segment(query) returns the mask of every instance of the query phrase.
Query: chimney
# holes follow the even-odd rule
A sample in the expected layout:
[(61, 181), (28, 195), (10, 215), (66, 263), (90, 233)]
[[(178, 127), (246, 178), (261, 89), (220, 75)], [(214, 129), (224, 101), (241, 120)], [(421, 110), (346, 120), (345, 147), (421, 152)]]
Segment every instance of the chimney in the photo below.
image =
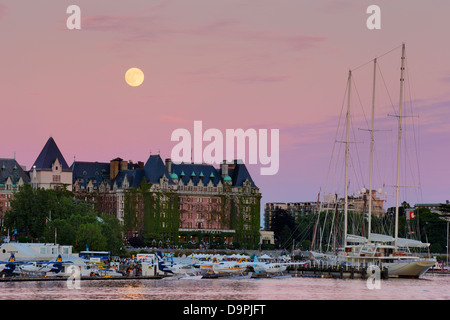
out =
[(122, 159), (120, 158), (116, 158), (110, 161), (110, 179), (112, 180), (116, 178), (120, 170), (120, 168), (119, 166), (122, 161)]
[(172, 169), (171, 171), (172, 168), (172, 163), (171, 158), (167, 158), (166, 160), (165, 158), (165, 165), (167, 172), (168, 170), (169, 176), (172, 172), (171, 173)]
[(126, 161), (120, 161), (120, 171), (124, 171), (128, 170), (128, 162)]
[(221, 165), (221, 169), (222, 177), (224, 177), (228, 175), (228, 163), (227, 165), (226, 161), (225, 159)]

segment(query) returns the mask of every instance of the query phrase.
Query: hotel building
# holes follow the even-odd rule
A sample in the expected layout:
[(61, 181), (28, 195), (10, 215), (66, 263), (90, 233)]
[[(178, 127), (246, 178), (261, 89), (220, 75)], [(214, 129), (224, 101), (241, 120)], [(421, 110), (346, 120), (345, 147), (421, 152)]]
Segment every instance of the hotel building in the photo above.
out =
[(159, 155), (151, 155), (146, 162), (135, 163), (118, 158), (113, 159), (109, 162), (96, 162), (76, 161), (69, 167), (54, 139), (49, 138), (29, 172), (24, 171), (14, 159), (0, 159), (0, 214), (7, 210), (13, 193), (21, 184), (30, 183), (33, 188), (55, 189), (64, 188), (73, 192), (75, 197), (92, 204), (99, 214), (111, 214), (117, 217), (125, 227), (127, 237), (139, 237), (146, 244), (156, 243), (165, 245), (192, 246), (202, 244), (206, 247), (230, 247), (257, 248), (260, 241), (260, 206), (261, 194), (244, 164), (236, 160), (231, 163), (224, 162), (217, 167), (209, 164), (174, 163), (169, 159), (162, 160)]

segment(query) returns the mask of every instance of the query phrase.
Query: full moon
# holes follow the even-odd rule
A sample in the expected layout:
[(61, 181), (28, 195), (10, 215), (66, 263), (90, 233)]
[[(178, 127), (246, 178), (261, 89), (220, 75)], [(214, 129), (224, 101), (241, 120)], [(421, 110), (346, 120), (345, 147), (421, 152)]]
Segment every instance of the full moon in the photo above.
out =
[(125, 81), (126, 81), (128, 85), (135, 87), (139, 86), (143, 83), (144, 79), (144, 73), (138, 68), (131, 68), (127, 70), (125, 74)]

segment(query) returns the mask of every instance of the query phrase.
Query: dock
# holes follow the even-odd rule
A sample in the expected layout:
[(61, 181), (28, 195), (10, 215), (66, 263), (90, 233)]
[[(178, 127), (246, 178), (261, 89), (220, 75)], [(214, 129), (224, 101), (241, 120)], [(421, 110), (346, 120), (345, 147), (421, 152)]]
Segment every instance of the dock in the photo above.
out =
[[(0, 278), (0, 283), (3, 282), (37, 282), (58, 281), (68, 281), (69, 277), (65, 276), (40, 277), (27, 277), (13, 276), (11, 277)], [(122, 277), (113, 276), (109, 277), (81, 277), (80, 280), (85, 281), (108, 280), (158, 280), (164, 278), (168, 276), (132, 276)]]
[[(367, 279), (374, 274), (372, 269), (370, 269), (366, 266), (346, 266), (338, 265), (316, 264), (306, 264), (302, 265), (290, 265), (283, 274), (271, 274), (250, 272), (252, 269), (248, 269), (250, 277), (254, 279), (292, 277), (317, 278), (352, 279)], [(157, 280), (167, 278), (172, 278), (172, 276), (163, 274), (151, 275), (142, 275), (113, 276), (83, 276), (79, 279), (85, 281), (110, 280)], [(33, 276), (19, 275), (17, 276), (11, 276), (1, 277), (0, 282), (24, 282), (28, 281), (32, 282), (53, 281), (68, 281), (69, 276)], [(216, 274), (205, 274), (202, 279), (209, 279), (230, 278), (232, 275)], [(379, 279), (388, 279), (388, 272), (387, 268), (381, 266), (379, 269)]]
[[(359, 278), (362, 279), (366, 279), (370, 277), (373, 273), (371, 273), (367, 266), (348, 266), (326, 265), (321, 264), (315, 265), (311, 265), (306, 265), (294, 266), (288, 267), (288, 273), (300, 277), (330, 278), (345, 279), (355, 279)], [(388, 279), (388, 270), (384, 267), (380, 267), (380, 279)]]
[[(323, 278), (346, 279), (366, 279), (370, 276), (364, 269), (350, 268), (347, 269), (343, 268), (315, 268), (301, 267), (294, 271), (290, 270), (286, 272), (282, 275), (261, 273), (257, 274), (253, 273), (250, 278), (244, 277), (241, 278), (252, 279), (277, 279), (290, 277), (307, 278)], [(7, 282), (37, 282), (70, 281), (68, 276), (38, 277), (29, 277), (14, 276), (10, 277), (0, 278), (0, 283)], [(81, 277), (80, 281), (92, 281), (105, 280), (109, 281), (118, 280), (123, 280), (127, 281), (132, 280), (160, 280), (166, 278), (170, 279), (174, 276), (168, 276), (160, 275), (158, 276), (129, 276), (119, 277), (115, 276), (107, 277)], [(232, 275), (220, 275), (213, 274), (209, 275), (204, 275), (201, 279), (234, 279)], [(381, 273), (381, 279), (388, 279), (387, 270)], [(239, 280), (239, 277), (234, 278)]]

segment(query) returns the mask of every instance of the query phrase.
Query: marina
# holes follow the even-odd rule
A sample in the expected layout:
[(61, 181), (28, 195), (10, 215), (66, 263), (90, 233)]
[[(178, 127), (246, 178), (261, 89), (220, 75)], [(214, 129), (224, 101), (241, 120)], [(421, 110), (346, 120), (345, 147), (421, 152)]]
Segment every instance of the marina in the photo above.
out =
[[(89, 260), (79, 258), (64, 262), (60, 257), (56, 261), (40, 262), (39, 268), (31, 272), (29, 266), (36, 268), (37, 262), (16, 261), (12, 264), (5, 263), (0, 282), (11, 282), (68, 281), (68, 279), (88, 281), (103, 280), (141, 280), (182, 279), (186, 280), (215, 279), (262, 279), (299, 278), (303, 277), (316, 278), (357, 279), (365, 279), (372, 278), (382, 280), (400, 276), (389, 275), (388, 269), (382, 264), (338, 264), (315, 260), (290, 261), (288, 256), (284, 256), (285, 260), (277, 259), (270, 261), (259, 261), (257, 256), (252, 257), (236, 255), (231, 256), (215, 254), (201, 254), (179, 257), (175, 257), (171, 254), (158, 251), (157, 254), (139, 254), (133, 259), (114, 260), (103, 262), (94, 256)], [(439, 274), (448, 274), (447, 269), (443, 269), (442, 264), (437, 263), (434, 268), (428, 269), (428, 273)], [(417, 276), (405, 276), (405, 278), (420, 278)]]
[[(237, 279), (301, 277), (352, 279), (369, 279), (385, 280), (396, 277), (418, 278), (430, 270), (447, 274), (448, 268), (441, 262), (437, 263), (435, 258), (419, 258), (427, 263), (426, 267), (420, 266), (421, 273), (409, 272), (405, 271), (394, 273), (389, 268), (393, 262), (405, 268), (411, 268), (412, 262), (405, 257), (405, 262), (392, 254), (384, 260), (377, 261), (370, 257), (359, 257), (359, 263), (353, 263), (344, 262), (324, 256), (308, 256), (308, 252), (292, 252), (292, 256), (268, 251), (264, 252), (253, 251), (251, 254), (221, 253), (215, 251), (191, 253), (180, 251), (173, 252), (157, 249), (150, 252), (141, 252), (134, 254), (129, 258), (123, 258), (112, 256), (108, 251), (84, 251), (67, 255), (61, 255), (60, 251), (71, 252), (68, 247), (55, 244), (21, 243), (9, 243), (1, 245), (0, 250), (4, 257), (9, 254), (10, 258), (6, 261), (0, 261), (1, 282), (37, 281), (77, 280), (122, 279), (136, 280), (159, 279), (207, 279), (228, 278)], [(42, 255), (37, 252), (52, 252), (52, 254)]]

